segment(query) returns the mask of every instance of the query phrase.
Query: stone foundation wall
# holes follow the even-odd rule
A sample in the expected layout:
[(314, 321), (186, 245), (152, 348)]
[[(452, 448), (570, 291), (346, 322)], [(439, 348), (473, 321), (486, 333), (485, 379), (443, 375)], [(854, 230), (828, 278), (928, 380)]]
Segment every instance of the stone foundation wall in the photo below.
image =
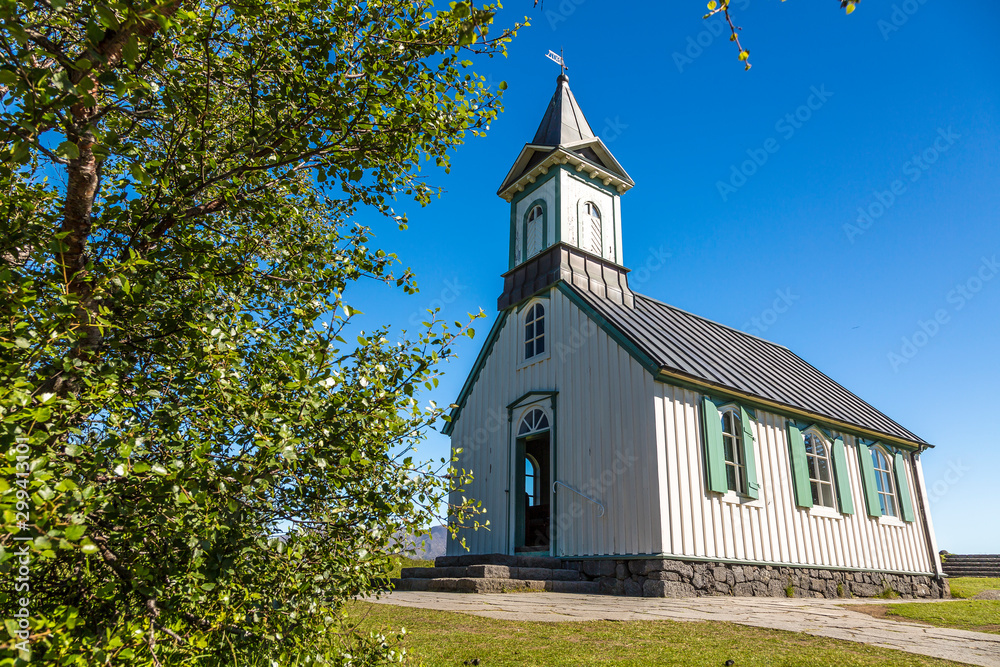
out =
[(580, 571), (582, 579), (598, 582), (601, 593), (615, 595), (657, 597), (727, 596), (842, 598), (858, 597), (897, 596), (904, 598), (949, 598), (950, 594), (947, 580), (928, 576), (861, 572), (827, 569), (752, 565), (712, 562), (700, 562), (664, 559), (610, 559), (576, 560), (564, 560), (564, 568)]

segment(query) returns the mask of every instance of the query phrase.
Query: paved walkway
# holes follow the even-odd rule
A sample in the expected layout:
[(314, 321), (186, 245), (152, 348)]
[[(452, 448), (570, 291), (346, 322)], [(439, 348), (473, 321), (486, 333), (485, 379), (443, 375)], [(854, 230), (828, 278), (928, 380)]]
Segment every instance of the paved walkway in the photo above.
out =
[(893, 604), (884, 600), (836, 600), (710, 597), (683, 599), (644, 598), (536, 593), (475, 595), (457, 593), (395, 592), (372, 601), (394, 605), (460, 612), (493, 618), (518, 621), (660, 620), (689, 621), (718, 621), (798, 632), (858, 642), (986, 667), (1000, 667), (1000, 635), (934, 627), (913, 623), (880, 619), (849, 609), (851, 604)]

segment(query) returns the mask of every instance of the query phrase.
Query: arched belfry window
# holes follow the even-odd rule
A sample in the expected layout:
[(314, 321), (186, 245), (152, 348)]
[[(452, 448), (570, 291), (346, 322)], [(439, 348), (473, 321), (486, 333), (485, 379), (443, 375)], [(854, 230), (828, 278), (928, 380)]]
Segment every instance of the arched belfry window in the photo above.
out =
[(880, 508), (883, 516), (898, 517), (896, 497), (891, 458), (880, 446), (871, 447), (872, 460), (876, 481), (876, 487), (878, 492)]
[(602, 221), (601, 213), (595, 203), (589, 201), (584, 204), (583, 218), (584, 227), (588, 240), (587, 244), (581, 243), (581, 247), (597, 255), (603, 255), (603, 244)]
[(529, 209), (525, 217), (524, 234), (524, 244), (525, 248), (524, 255), (525, 260), (537, 254), (543, 250), (545, 246), (545, 212), (542, 204), (534, 204)]
[(542, 409), (538, 408), (534, 408), (527, 413), (521, 420), (517, 433), (518, 437), (522, 437), (550, 429), (548, 417)]
[(545, 333), (545, 312), (543, 304), (539, 303), (534, 303), (528, 310), (524, 319), (524, 359), (526, 360), (544, 353), (546, 348)]

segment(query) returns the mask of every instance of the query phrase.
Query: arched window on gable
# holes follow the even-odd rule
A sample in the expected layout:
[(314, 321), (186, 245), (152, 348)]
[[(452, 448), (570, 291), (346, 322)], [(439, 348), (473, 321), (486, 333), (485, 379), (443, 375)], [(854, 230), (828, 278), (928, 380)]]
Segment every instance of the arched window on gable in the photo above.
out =
[(524, 319), (524, 359), (526, 360), (544, 353), (546, 349), (545, 332), (545, 313), (543, 304), (539, 303), (534, 303), (528, 310)]
[(878, 492), (880, 508), (883, 516), (898, 517), (898, 510), (891, 458), (886, 451), (879, 446), (871, 447), (871, 452), (877, 490)]
[(526, 216), (524, 228), (525, 248), (525, 260), (537, 254), (544, 249), (545, 235), (545, 220), (544, 209), (539, 203), (530, 208)]

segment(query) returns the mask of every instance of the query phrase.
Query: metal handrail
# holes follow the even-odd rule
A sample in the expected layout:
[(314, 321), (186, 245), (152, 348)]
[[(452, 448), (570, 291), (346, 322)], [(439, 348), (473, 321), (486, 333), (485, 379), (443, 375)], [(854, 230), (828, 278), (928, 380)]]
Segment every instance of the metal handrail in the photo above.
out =
[(557, 480), (553, 482), (552, 490), (555, 494), (557, 485), (561, 485), (593, 503), (597, 505), (600, 509), (600, 513), (598, 514), (598, 518), (604, 517), (605, 509), (604, 505), (600, 502), (575, 489), (564, 482)]

